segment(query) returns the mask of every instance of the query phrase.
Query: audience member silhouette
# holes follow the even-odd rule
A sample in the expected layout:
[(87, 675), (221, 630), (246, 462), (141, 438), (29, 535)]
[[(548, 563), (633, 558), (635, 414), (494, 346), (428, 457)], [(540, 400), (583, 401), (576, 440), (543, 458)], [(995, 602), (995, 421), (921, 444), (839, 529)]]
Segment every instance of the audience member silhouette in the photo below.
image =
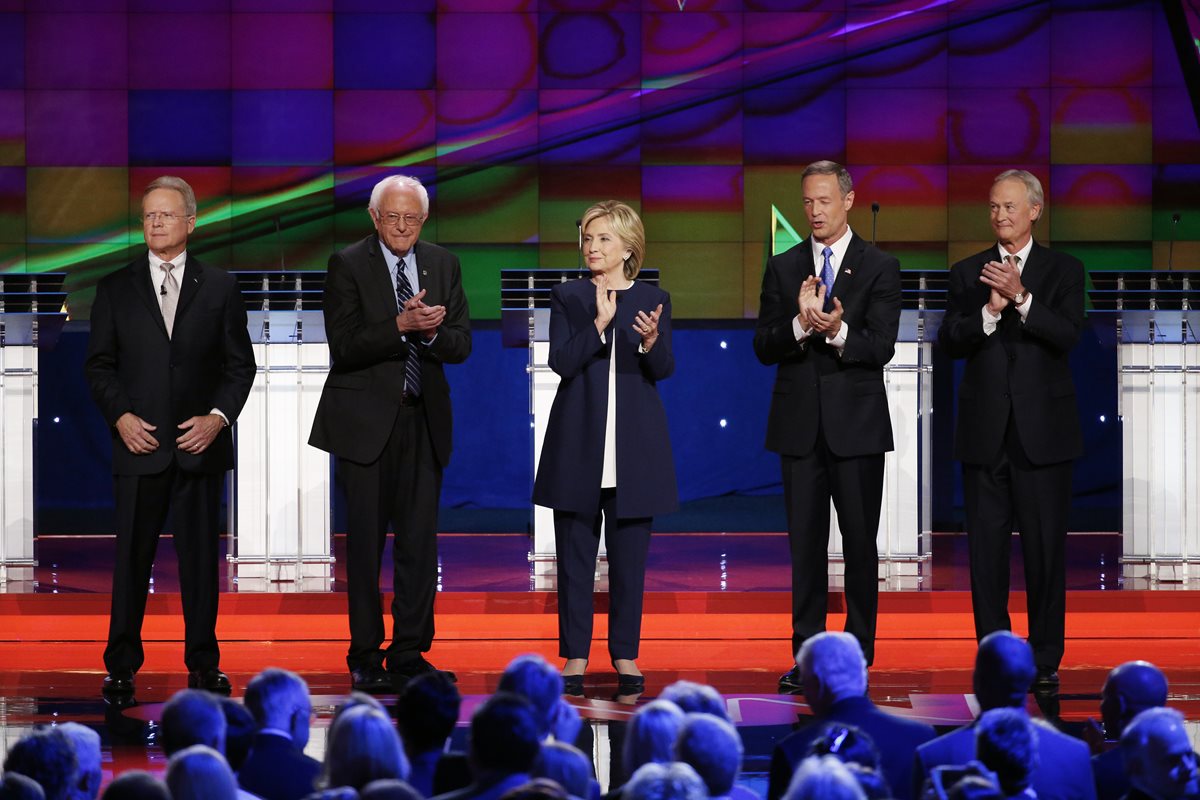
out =
[(551, 780), (557, 783), (571, 796), (585, 800), (591, 800), (599, 794), (597, 785), (594, 780), (592, 763), (580, 750), (569, 744), (561, 742), (544, 742), (531, 771), (533, 779), (542, 778)]
[(732, 724), (723, 718), (708, 713), (688, 713), (685, 718), (676, 740), (674, 748), (675, 759), (691, 766), (704, 781), (709, 798), (728, 798), (734, 793), (735, 785), (741, 766), (743, 753), (743, 744), (740, 736)]
[(843, 763), (834, 756), (811, 756), (801, 761), (784, 796), (784, 800), (866, 800), (865, 794), (854, 777)]
[(978, 760), (996, 776), (1002, 795), (1007, 798), (1017, 798), (1027, 796), (1034, 770), (1037, 765), (1037, 735), (1029, 716), (1022, 711), (1011, 708), (994, 708), (983, 713), (975, 726), (976, 750)]
[(170, 794), (165, 783), (155, 776), (143, 770), (127, 770), (113, 780), (105, 789), (100, 800), (171, 800)]
[(472, 783), (465, 788), (438, 796), (443, 800), (497, 800), (508, 791), (529, 781), (531, 768), (540, 751), (541, 737), (541, 723), (532, 704), (522, 696), (501, 692), (493, 695), (477, 709), (471, 720), (468, 751), (473, 777)]
[(5, 773), (14, 772), (34, 780), (41, 788), (47, 800), (71, 800), (73, 788), (77, 781), (78, 764), (70, 737), (57, 728), (44, 728), (32, 732), (17, 741), (6, 755), (3, 767)]
[(374, 780), (391, 779), (406, 780), (411, 770), (399, 737), (386, 713), (369, 704), (360, 703), (338, 715), (330, 728), (320, 785), (325, 788), (349, 787), (358, 791)]
[(622, 760), (625, 775), (631, 776), (644, 763), (669, 763), (674, 760), (673, 752), (675, 741), (684, 721), (685, 713), (673, 702), (659, 698), (643, 706), (633, 715), (624, 733)]
[[(461, 695), (455, 683), (442, 671), (433, 671), (415, 677), (407, 683), (396, 702), (396, 713), (400, 735), (411, 767), (408, 783), (424, 797), (431, 797), (434, 793), (434, 777), (446, 751), (449, 739), (457, 722), (461, 706)], [(452, 788), (460, 788), (470, 783), (469, 771), (464, 757), (459, 762), (463, 776)]]
[(177, 692), (164, 704), (161, 714), (160, 741), (165, 755), (169, 758), (176, 753), (194, 745), (203, 745), (224, 754), (226, 731), (226, 723), (219, 699), (212, 693), (198, 689), (185, 689)]
[[(1007, 631), (995, 631), (982, 639), (977, 651), (973, 679), (974, 692), (981, 710), (985, 712), (994, 708), (1014, 708), (1024, 713), (1026, 698), (1037, 672), (1032, 651), (1026, 642)], [(1044, 722), (1036, 721), (1038, 766), (1034, 769), (1032, 787), (1040, 800), (1095, 800), (1095, 791), (1088, 748), (1082, 741), (1062, 733)], [(918, 747), (914, 770), (913, 795), (918, 796), (932, 769), (940, 765), (963, 765), (976, 757), (974, 722), (926, 743)]]
[(75, 722), (67, 722), (56, 727), (70, 739), (77, 764), (77, 769), (70, 796), (76, 800), (95, 800), (99, 794), (102, 780), (102, 768), (101, 737), (95, 730)]
[(309, 741), (312, 706), (307, 685), (297, 674), (282, 669), (268, 668), (252, 679), (246, 688), (244, 702), (258, 728), (245, 761), (237, 775), (239, 785), (245, 790), (267, 800), (300, 800), (312, 792), (321, 767), (319, 762), (303, 753)]
[[(0, 778), (0, 800), (45, 800), (45, 794), (39, 784), (31, 778), (16, 772), (5, 772)], [(169, 796), (166, 800), (170, 800)]]
[[(813, 712), (815, 723), (833, 722), (856, 726), (871, 739), (879, 753), (883, 776), (899, 800), (911, 798), (913, 755), (918, 746), (933, 739), (936, 733), (931, 726), (891, 714), (877, 707), (867, 695), (867, 665), (859, 642), (853, 635), (843, 632), (824, 632), (805, 640), (797, 656), (797, 669), (806, 701)], [(814, 740), (824, 731), (819, 724), (810, 724), (782, 739), (772, 755), (767, 800), (778, 800), (790, 784), (795, 768), (809, 753)]]
[[(1102, 689), (1100, 708), (1104, 739), (1114, 743), (1118, 742), (1126, 726), (1142, 711), (1167, 705), (1168, 682), (1165, 676), (1155, 665), (1145, 661), (1130, 661), (1116, 667), (1108, 675)], [(1118, 800), (1130, 790), (1130, 783), (1119, 745), (1092, 756), (1092, 766), (1098, 800)]]
[(564, 788), (555, 781), (545, 778), (535, 778), (526, 783), (511, 789), (502, 796), (501, 800), (569, 800), (569, 796)]
[(667, 686), (659, 696), (659, 699), (675, 703), (684, 713), (709, 713), (727, 720), (730, 716), (724, 699), (716, 689), (711, 686), (684, 680), (679, 680)]
[(838, 722), (827, 722), (820, 724), (817, 736), (812, 742), (806, 757), (832, 755), (845, 764), (869, 798), (890, 798), (894, 796), (886, 779), (883, 774), (880, 755), (871, 737), (856, 726)]
[[(176, 752), (170, 757), (166, 773), (166, 783), (173, 800), (235, 800), (238, 796), (237, 783), (223, 755), (215, 749), (204, 745), (192, 745)], [(218, 710), (220, 704), (214, 704)]]
[(707, 792), (704, 782), (691, 766), (678, 762), (667, 763), (647, 763), (638, 768), (625, 786), (623, 796), (629, 800), (706, 800)]
[(1200, 777), (1197, 770), (1197, 757), (1190, 742), (1183, 717), (1177, 710), (1166, 708), (1152, 708), (1139, 713), (1121, 734), (1120, 743), (1132, 789), (1124, 796), (1129, 800), (1172, 800), (1200, 795)]
[(223, 696), (219, 698), (222, 711), (226, 721), (226, 731), (224, 755), (232, 771), (237, 775), (242, 768), (248, 755), (259, 726), (250, 711), (238, 700)]
[[(413, 787), (410, 783), (396, 779), (380, 779), (371, 782), (364, 787), (359, 794), (360, 800), (424, 800), (424, 796)], [(425, 674), (445, 674), (439, 672)]]

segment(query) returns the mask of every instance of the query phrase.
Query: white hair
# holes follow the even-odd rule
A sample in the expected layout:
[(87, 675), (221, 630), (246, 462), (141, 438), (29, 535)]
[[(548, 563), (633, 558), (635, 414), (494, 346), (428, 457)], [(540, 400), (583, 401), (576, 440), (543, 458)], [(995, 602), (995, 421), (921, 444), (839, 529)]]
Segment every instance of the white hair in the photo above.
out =
[(1038, 178), (1029, 171), (1017, 169), (1010, 169), (1002, 172), (993, 180), (993, 185), (1006, 180), (1018, 180), (1025, 185), (1027, 192), (1027, 199), (1030, 204), (1044, 209), (1044, 194), (1042, 185)]
[(423, 215), (427, 216), (429, 212), (429, 203), (428, 192), (419, 179), (410, 176), (394, 175), (380, 180), (372, 189), (368, 207), (372, 211), (378, 212), (379, 205), (385, 192), (391, 188), (409, 188), (416, 192), (420, 201)]
[(823, 756), (810, 756), (801, 761), (782, 800), (866, 800), (865, 793), (847, 767), (836, 756), (825, 755)]
[(845, 632), (823, 632), (804, 640), (796, 659), (802, 675), (813, 675), (834, 699), (862, 695), (866, 692), (866, 674), (867, 666), (859, 641), (852, 635)]

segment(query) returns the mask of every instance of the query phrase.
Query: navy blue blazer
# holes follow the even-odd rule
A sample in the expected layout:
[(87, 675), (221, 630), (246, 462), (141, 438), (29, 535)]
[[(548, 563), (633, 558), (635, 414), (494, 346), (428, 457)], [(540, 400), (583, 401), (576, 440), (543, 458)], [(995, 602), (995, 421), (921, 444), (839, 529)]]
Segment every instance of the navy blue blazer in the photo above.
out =
[[(635, 280), (630, 288), (616, 293), (617, 309), (603, 342), (595, 329), (595, 285), (587, 278), (556, 285), (552, 290), (549, 365), (562, 378), (550, 414), (533, 493), (533, 503), (558, 510), (594, 514), (599, 508), (609, 377), (609, 354), (616, 347), (616, 403), (617, 515), (622, 518), (652, 517), (678, 509), (676, 480), (665, 412), (655, 384), (673, 373), (670, 296), (659, 288)], [(639, 353), (640, 338), (632, 327), (638, 310), (651, 313), (661, 302), (663, 309), (659, 322), (659, 337), (648, 354)]]
[(880, 754), (882, 770), (895, 799), (906, 800), (910, 797), (914, 753), (919, 746), (935, 738), (936, 732), (931, 725), (894, 715), (878, 707), (866, 696), (843, 699), (833, 704), (828, 714), (783, 738), (776, 746), (772, 757), (767, 799), (777, 800), (786, 792), (795, 771), (826, 723), (840, 723), (857, 727), (870, 736)]
[(288, 738), (276, 734), (261, 732), (256, 734), (247, 757), (237, 776), (240, 788), (266, 800), (299, 800), (311, 794), (320, 771), (320, 763), (305, 754)]

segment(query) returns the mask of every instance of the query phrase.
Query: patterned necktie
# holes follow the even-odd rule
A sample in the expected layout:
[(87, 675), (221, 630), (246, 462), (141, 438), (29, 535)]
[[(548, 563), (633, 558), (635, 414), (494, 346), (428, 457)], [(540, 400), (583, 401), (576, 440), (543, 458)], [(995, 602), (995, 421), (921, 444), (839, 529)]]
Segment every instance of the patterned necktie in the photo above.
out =
[[(421, 395), (421, 379), (420, 348), (416, 338), (421, 335), (415, 331), (406, 335), (407, 343), (407, 352), (405, 362), (405, 382), (404, 391), (406, 395), (417, 396)], [(405, 268), (404, 260), (402, 258), (397, 265), (396, 296), (399, 313), (403, 313), (406, 303), (413, 298), (414, 293)]]
[(173, 326), (179, 294), (179, 285), (173, 273), (175, 266), (172, 262), (165, 262), (159, 265), (164, 274), (164, 280), (160, 291), (161, 299), (161, 311), (169, 339), (173, 331)]
[(833, 287), (835, 278), (833, 268), (831, 263), (832, 249), (827, 246), (822, 249), (823, 263), (821, 277), (821, 283), (825, 288), (824, 311), (827, 312), (831, 311), (833, 307)]

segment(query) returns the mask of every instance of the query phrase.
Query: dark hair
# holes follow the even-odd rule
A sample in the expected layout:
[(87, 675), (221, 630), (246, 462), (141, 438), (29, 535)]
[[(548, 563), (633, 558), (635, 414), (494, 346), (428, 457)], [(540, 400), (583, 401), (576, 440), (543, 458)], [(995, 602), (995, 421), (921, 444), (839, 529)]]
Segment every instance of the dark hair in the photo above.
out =
[(540, 726), (533, 705), (522, 696), (499, 691), (482, 704), (475, 712), (470, 725), (470, 757), (477, 770), (493, 770), (505, 773), (529, 772), (540, 751)]
[(878, 771), (881, 767), (881, 759), (878, 749), (870, 735), (856, 726), (841, 723), (829, 722), (820, 726), (816, 737), (809, 746), (808, 756), (832, 755), (844, 763), (853, 763)]
[(18, 741), (9, 751), (4, 761), (4, 772), (13, 772), (26, 776), (40, 785), (47, 800), (67, 800), (75, 783), (78, 767), (72, 743), (65, 734), (53, 727), (34, 731)]
[(171, 697), (163, 707), (161, 717), (161, 743), (164, 753), (169, 756), (192, 745), (203, 744), (219, 751), (223, 748), (226, 730), (225, 716), (219, 700), (213, 694), (197, 689), (182, 689)]
[(801, 182), (808, 177), (815, 175), (831, 175), (836, 176), (839, 186), (840, 193), (843, 198), (853, 190), (853, 181), (847, 169), (839, 163), (829, 160), (819, 160), (810, 164), (802, 171)]
[(258, 727), (250, 711), (241, 703), (234, 699), (225, 697), (219, 700), (226, 723), (225, 756), (231, 768), (235, 773), (240, 769), (248, 754)]
[(397, 779), (379, 779), (371, 782), (362, 788), (359, 793), (360, 800), (424, 800), (421, 794), (407, 782)]
[(979, 760), (996, 774), (1001, 790), (1007, 795), (1019, 794), (1030, 785), (1032, 773), (1037, 763), (1037, 741), (1032, 722), (1023, 710), (1008, 708), (996, 708), (984, 712), (975, 726), (976, 753)]
[(171, 800), (169, 792), (164, 782), (147, 772), (140, 770), (128, 770), (116, 778), (110, 783), (101, 796), (101, 800)]
[(441, 670), (422, 674), (409, 681), (396, 701), (396, 714), (399, 728), (406, 750), (412, 755), (442, 748), (454, 729), (461, 707), (461, 696), (457, 687)]
[(45, 800), (45, 795), (43, 789), (35, 780), (17, 772), (6, 772), (0, 778), (0, 800)]

